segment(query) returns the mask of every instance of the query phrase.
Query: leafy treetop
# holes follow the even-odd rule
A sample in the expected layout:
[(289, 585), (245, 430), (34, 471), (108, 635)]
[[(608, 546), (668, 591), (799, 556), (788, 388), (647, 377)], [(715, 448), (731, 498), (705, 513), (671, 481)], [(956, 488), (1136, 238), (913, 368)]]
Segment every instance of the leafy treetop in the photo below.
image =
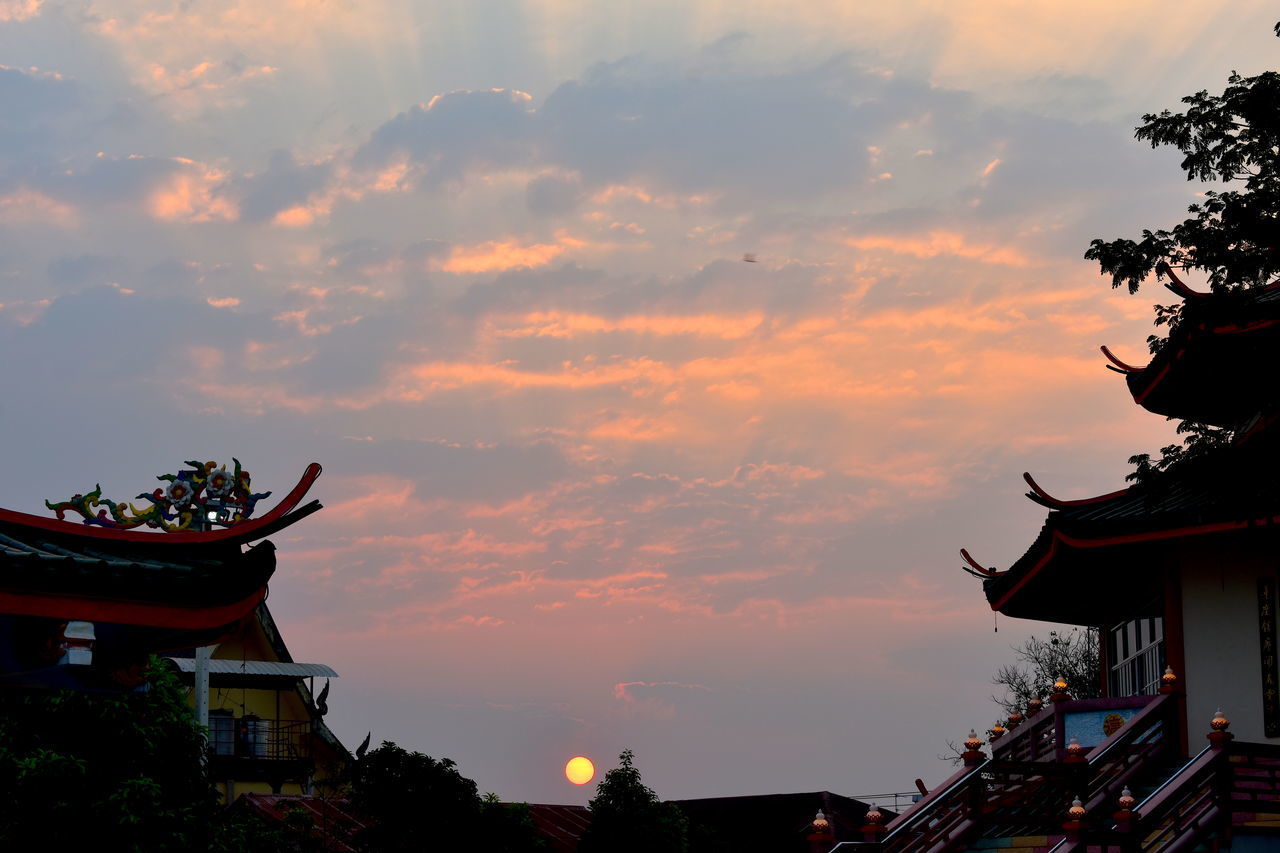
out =
[(619, 767), (608, 771), (597, 787), (596, 796), (588, 803), (592, 813), (591, 824), (580, 839), (579, 853), (650, 853), (655, 850), (664, 853), (685, 853), (688, 849), (688, 827), (686, 818), (676, 805), (660, 802), (654, 791), (643, 784), (639, 770), (634, 765), (634, 754), (628, 748), (619, 755)]
[[(1146, 114), (1135, 135), (1154, 147), (1172, 145), (1184, 154), (1181, 166), (1189, 180), (1218, 181), (1231, 189), (1205, 191), (1204, 200), (1187, 208), (1191, 216), (1169, 230), (1143, 230), (1141, 239), (1093, 240), (1084, 257), (1100, 262), (1101, 271), (1111, 275), (1114, 288), (1126, 283), (1130, 292), (1136, 292), (1141, 282), (1154, 271), (1159, 277), (1164, 263), (1174, 268), (1202, 270), (1214, 291), (1263, 286), (1280, 273), (1280, 73), (1269, 71), (1249, 78), (1233, 72), (1222, 95), (1212, 95), (1203, 90), (1182, 99), (1186, 112)], [(1280, 37), (1280, 22), (1274, 28)]]

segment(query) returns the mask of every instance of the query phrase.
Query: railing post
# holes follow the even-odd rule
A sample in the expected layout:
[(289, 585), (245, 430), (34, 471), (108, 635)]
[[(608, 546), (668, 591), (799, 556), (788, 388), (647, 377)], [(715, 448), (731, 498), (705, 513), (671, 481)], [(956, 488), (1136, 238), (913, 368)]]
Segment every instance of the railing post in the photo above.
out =
[(878, 844), (880, 837), (885, 834), (886, 828), (883, 824), (884, 817), (882, 812), (873, 804), (865, 816), (865, 823), (861, 830), (864, 841)]

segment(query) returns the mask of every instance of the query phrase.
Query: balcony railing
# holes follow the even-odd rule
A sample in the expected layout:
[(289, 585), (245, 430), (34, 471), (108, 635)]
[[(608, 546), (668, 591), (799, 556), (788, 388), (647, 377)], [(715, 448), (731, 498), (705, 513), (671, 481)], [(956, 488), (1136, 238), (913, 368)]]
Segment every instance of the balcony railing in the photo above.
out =
[(275, 761), (308, 759), (310, 755), (311, 722), (267, 719), (249, 715), (237, 717), (210, 714), (209, 750), (214, 757)]

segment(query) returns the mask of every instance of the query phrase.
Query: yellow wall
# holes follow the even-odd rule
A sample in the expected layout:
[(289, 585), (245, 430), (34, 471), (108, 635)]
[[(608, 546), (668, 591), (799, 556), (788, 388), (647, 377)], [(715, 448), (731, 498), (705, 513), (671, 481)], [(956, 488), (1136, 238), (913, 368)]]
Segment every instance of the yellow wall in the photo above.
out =
[[(267, 720), (279, 720), (285, 722), (308, 722), (312, 720), (310, 708), (312, 698), (304, 680), (297, 687), (278, 690), (248, 687), (209, 685), (209, 711), (229, 710), (236, 719), (251, 714)], [(212, 656), (216, 660), (280, 661), (258, 617), (250, 617), (237, 634), (217, 646)], [(327, 793), (341, 772), (346, 756), (333, 749), (321, 738), (313, 735), (310, 739), (310, 753), (315, 765), (314, 784), (319, 791)], [(273, 793), (270, 785), (264, 782), (247, 780), (218, 780), (218, 787), (225, 802), (244, 793)], [(286, 783), (279, 793), (290, 794), (306, 793), (298, 783)], [(194, 689), (189, 696), (194, 707)]]

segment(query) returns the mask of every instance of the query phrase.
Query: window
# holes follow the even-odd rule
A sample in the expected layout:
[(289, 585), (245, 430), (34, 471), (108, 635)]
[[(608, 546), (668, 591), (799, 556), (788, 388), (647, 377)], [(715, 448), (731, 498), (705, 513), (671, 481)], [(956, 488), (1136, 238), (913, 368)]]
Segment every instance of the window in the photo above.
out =
[(208, 719), (209, 727), (209, 745), (213, 755), (233, 755), (235, 751), (235, 734), (234, 721), (231, 710), (210, 710)]
[(1129, 621), (1113, 627), (1108, 634), (1108, 658), (1110, 665), (1108, 692), (1113, 697), (1154, 694), (1158, 692), (1165, 663), (1163, 624), (1162, 618), (1157, 617)]

